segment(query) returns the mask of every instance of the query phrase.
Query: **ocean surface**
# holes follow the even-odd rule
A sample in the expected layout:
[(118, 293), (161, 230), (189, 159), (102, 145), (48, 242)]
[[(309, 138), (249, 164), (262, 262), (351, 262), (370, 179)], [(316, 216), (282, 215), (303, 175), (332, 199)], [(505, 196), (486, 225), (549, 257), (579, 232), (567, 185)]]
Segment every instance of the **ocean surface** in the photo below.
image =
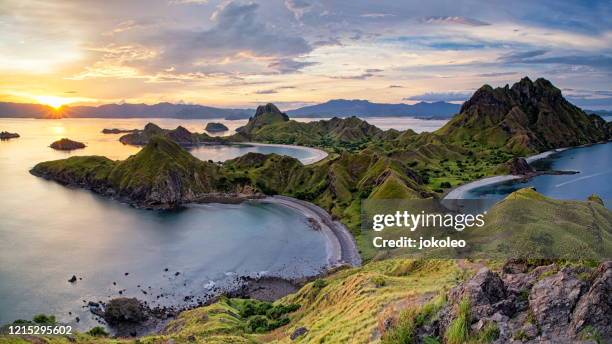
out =
[(510, 193), (525, 187), (535, 187), (537, 191), (547, 196), (558, 199), (585, 200), (590, 194), (597, 194), (602, 198), (608, 208), (612, 208), (612, 142), (570, 149), (553, 154), (546, 158), (533, 162), (532, 166), (539, 170), (549, 170), (578, 171), (578, 174), (564, 175), (541, 175), (524, 182), (510, 181), (479, 187), (466, 192), (465, 199), (501, 199)]
[[(63, 321), (85, 330), (97, 324), (82, 301), (105, 301), (112, 297), (135, 296), (154, 305), (168, 305), (183, 304), (185, 296), (202, 295), (212, 287), (227, 285), (241, 275), (252, 275), (264, 272), (269, 275), (291, 277), (317, 274), (328, 262), (324, 236), (310, 227), (306, 218), (291, 209), (273, 204), (247, 203), (236, 205), (194, 205), (176, 213), (142, 210), (101, 197), (89, 191), (69, 188), (31, 175), (28, 171), (38, 162), (78, 155), (103, 155), (113, 159), (124, 159), (140, 149), (120, 144), (117, 135), (100, 134), (103, 128), (142, 128), (149, 120), (64, 119), (60, 120), (0, 119), (0, 129), (20, 133), (20, 138), (0, 142), (0, 325), (18, 319), (29, 319), (40, 313), (53, 314)], [(226, 147), (200, 147), (192, 153), (202, 159), (225, 160), (251, 151), (272, 152), (308, 159), (310, 152), (284, 147), (262, 147), (230, 146)], [(87, 148), (68, 152), (55, 151), (47, 146), (62, 136), (87, 143)], [(202, 130), (204, 123), (200, 121), (156, 120), (164, 128), (173, 128), (180, 124), (191, 130)], [(67, 282), (73, 274), (82, 279), (73, 284)]]

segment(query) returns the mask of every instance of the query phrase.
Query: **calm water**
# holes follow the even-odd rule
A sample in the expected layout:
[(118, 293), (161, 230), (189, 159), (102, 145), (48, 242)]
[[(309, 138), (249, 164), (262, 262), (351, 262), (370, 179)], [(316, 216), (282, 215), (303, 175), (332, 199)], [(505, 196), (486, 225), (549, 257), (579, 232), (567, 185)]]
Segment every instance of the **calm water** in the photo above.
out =
[[(179, 212), (160, 212), (135, 209), (84, 190), (72, 189), (30, 175), (27, 171), (38, 162), (78, 155), (102, 155), (114, 159), (124, 159), (139, 151), (138, 147), (124, 145), (117, 141), (120, 135), (104, 135), (99, 132), (104, 128), (138, 129), (151, 121), (166, 129), (181, 125), (192, 131), (202, 132), (207, 120), (150, 119), (64, 119), (60, 120), (0, 119), (0, 129), (19, 133), (21, 138), (0, 142), (0, 293), (0, 324), (41, 313), (54, 314), (62, 321), (76, 325), (73, 318), (80, 317), (79, 328), (86, 329), (97, 325), (82, 301), (104, 300), (119, 296), (120, 289), (125, 296), (136, 296), (153, 304), (180, 304), (185, 296), (201, 295), (212, 286), (221, 286), (234, 280), (236, 276), (266, 272), (273, 275), (288, 276), (311, 275), (318, 273), (326, 262), (325, 242), (321, 234), (311, 229), (304, 218), (290, 209), (274, 205), (251, 203), (239, 205), (195, 205)], [(190, 150), (193, 155), (204, 160), (224, 161), (252, 151), (290, 155), (306, 162), (312, 157), (312, 152), (288, 147), (252, 146), (206, 146)], [(398, 119), (370, 118), (370, 122), (384, 128), (434, 130), (443, 123), (402, 118)], [(49, 143), (65, 137), (86, 143), (87, 148), (70, 152), (56, 151), (48, 147)], [(245, 124), (246, 120), (232, 121), (213, 119), (231, 128), (224, 135), (233, 134), (236, 128)], [(74, 274), (83, 279), (72, 285), (66, 281)]]
[(536, 177), (526, 182), (515, 182), (511, 181), (477, 188), (468, 192), (467, 198), (481, 198), (500, 199), (512, 192), (525, 187), (535, 187), (537, 191), (547, 196), (559, 199), (567, 199), (584, 200), (590, 195), (594, 193), (600, 196), (605, 202), (609, 209), (612, 205), (612, 143), (607, 143), (571, 149), (554, 154), (545, 159), (537, 161), (532, 164), (536, 169), (545, 169), (578, 171), (581, 173), (570, 175), (544, 175)]
[[(69, 323), (79, 316), (81, 330), (96, 325), (81, 300), (96, 301), (119, 296), (119, 290), (125, 290), (122, 294), (166, 305), (180, 303), (185, 296), (201, 295), (213, 285), (220, 286), (231, 282), (236, 276), (266, 272), (272, 275), (293, 276), (317, 274), (326, 262), (325, 242), (321, 233), (312, 230), (304, 217), (290, 209), (274, 205), (253, 203), (237, 205), (195, 205), (179, 212), (159, 212), (135, 209), (84, 190), (72, 189), (29, 175), (28, 170), (37, 162), (77, 155), (104, 155), (114, 159), (122, 159), (137, 152), (139, 148), (123, 145), (117, 141), (118, 135), (101, 135), (100, 130), (106, 127), (142, 127), (148, 120), (15, 120), (1, 119), (0, 130), (19, 132), (22, 138), (0, 142), (0, 324), (20, 318), (29, 318), (38, 313), (50, 313)], [(88, 148), (70, 153), (55, 151), (47, 146), (62, 136), (86, 142)], [(195, 155), (204, 159), (224, 160), (249, 148), (227, 147), (227, 149), (198, 150)], [(202, 123), (162, 120), (155, 122), (169, 128), (182, 124), (194, 131)], [(83, 279), (72, 285), (66, 281), (74, 274)], [(292, 153), (292, 149), (280, 149), (276, 153)], [(274, 151), (275, 147), (263, 147)]]

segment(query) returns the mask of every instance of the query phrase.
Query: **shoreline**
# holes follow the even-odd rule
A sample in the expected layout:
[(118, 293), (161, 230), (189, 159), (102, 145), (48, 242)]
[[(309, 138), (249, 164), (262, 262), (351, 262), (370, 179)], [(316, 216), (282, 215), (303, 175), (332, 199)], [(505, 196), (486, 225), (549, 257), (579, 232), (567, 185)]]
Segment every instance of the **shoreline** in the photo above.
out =
[(308, 158), (302, 159), (297, 159), (305, 165), (313, 164), (326, 158), (330, 155), (323, 150), (311, 147), (295, 145), (283, 144), (274, 144), (251, 142), (232, 142), (229, 144), (254, 146), (265, 147), (290, 148), (309, 152), (314, 155)]
[[(447, 194), (442, 197), (442, 200), (459, 199), (465, 199), (465, 195), (470, 191), (477, 188), (509, 181), (532, 177), (527, 175), (499, 175), (495, 176), (487, 177), (464, 184), (458, 186), (450, 190)], [(525, 161), (529, 164), (539, 160), (547, 158), (552, 155), (570, 149), (588, 146), (586, 145), (581, 145), (581, 146), (558, 148), (550, 150), (524, 157)], [(601, 142), (605, 144), (609, 142)]]
[(333, 220), (329, 213), (316, 205), (308, 202), (285, 196), (276, 195), (255, 200), (256, 202), (276, 204), (290, 208), (296, 211), (308, 219), (316, 222), (317, 226), (324, 236), (326, 240), (327, 262), (327, 266), (326, 271), (342, 265), (349, 265), (353, 267), (361, 265), (362, 261), (353, 237), (346, 227), (338, 221)]

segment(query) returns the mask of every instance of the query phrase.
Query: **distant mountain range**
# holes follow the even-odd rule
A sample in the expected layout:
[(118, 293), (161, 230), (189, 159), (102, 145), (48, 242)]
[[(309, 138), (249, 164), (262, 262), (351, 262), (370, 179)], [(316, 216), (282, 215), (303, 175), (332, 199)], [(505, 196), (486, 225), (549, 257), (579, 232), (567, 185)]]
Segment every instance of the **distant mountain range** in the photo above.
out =
[[(58, 110), (46, 105), (21, 103), (0, 102), (0, 117), (23, 118), (50, 118), (61, 117), (84, 118), (90, 117), (107, 118), (133, 118), (142, 117), (159, 118), (202, 119), (221, 118), (230, 119), (247, 119), (253, 115), (255, 109), (235, 109), (219, 108), (200, 105), (174, 104), (165, 102), (153, 105), (141, 104), (109, 104), (97, 106), (65, 106)], [(336, 99), (324, 103), (287, 111), (288, 115), (295, 117), (340, 117), (357, 116), (366, 117), (399, 116), (427, 118), (450, 118), (459, 111), (460, 105), (444, 102), (421, 102), (413, 105), (405, 104), (393, 104), (373, 103), (366, 100), (350, 100)]]
[(109, 104), (97, 106), (64, 106), (60, 110), (56, 110), (49, 106), (37, 104), (14, 103), (0, 102), (0, 117), (12, 117), (16, 118), (25, 117), (44, 118), (53, 117), (57, 117), (58, 113), (61, 117), (84, 118), (90, 117), (109, 118), (134, 118), (141, 117), (164, 118), (195, 119), (220, 118), (230, 117), (243, 118), (247, 118), (252, 114), (253, 110), (249, 109), (232, 109), (218, 108), (200, 105), (174, 104), (165, 102), (153, 105), (141, 104)]
[(298, 109), (287, 111), (287, 114), (294, 117), (331, 117), (336, 116), (340, 117), (353, 116), (371, 117), (392, 116), (403, 116), (425, 118), (449, 118), (458, 113), (460, 109), (460, 105), (441, 101), (439, 102), (420, 102), (413, 105), (405, 104), (401, 103), (397, 104), (373, 103), (366, 100), (353, 100), (335, 99), (324, 103), (310, 106), (306, 106)]

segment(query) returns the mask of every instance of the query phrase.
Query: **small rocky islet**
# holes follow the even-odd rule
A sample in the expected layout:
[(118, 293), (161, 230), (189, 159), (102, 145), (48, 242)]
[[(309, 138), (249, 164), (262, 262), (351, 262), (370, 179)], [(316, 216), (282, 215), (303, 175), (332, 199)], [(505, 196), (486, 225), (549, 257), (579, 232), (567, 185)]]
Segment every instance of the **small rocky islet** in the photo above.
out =
[(215, 133), (227, 131), (230, 129), (222, 123), (216, 122), (210, 122), (206, 124), (205, 131), (212, 133)]
[(51, 143), (50, 147), (56, 150), (62, 150), (67, 151), (85, 148), (87, 146), (83, 143), (66, 138), (63, 138), (59, 140), (52, 143)]
[(15, 138), (19, 138), (21, 136), (17, 133), (13, 133), (5, 131), (1, 131), (3, 132), (0, 132), (0, 140), (7, 140)]
[(125, 129), (111, 128), (113, 129), (104, 128), (101, 132), (104, 134), (114, 134), (131, 133), (136, 132), (139, 130), (137, 129)]

